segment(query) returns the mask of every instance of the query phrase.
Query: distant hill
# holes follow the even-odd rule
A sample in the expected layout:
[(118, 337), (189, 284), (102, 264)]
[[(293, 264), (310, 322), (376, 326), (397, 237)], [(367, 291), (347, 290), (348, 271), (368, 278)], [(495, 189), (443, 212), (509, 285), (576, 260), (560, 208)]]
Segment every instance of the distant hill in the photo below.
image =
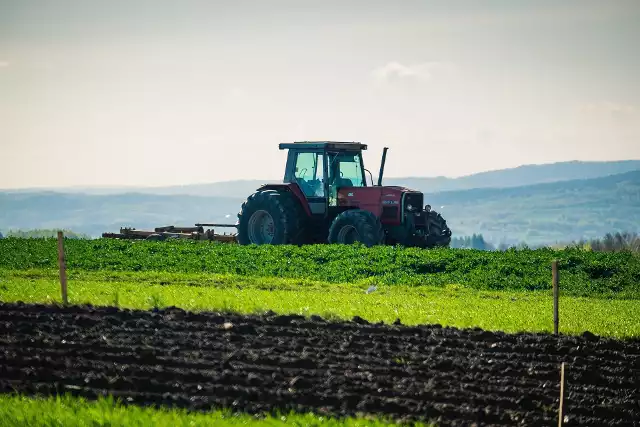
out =
[(33, 188), (10, 190), (4, 189), (0, 189), (0, 193), (14, 194), (18, 193), (29, 194), (50, 192), (70, 194), (105, 195), (137, 194), (158, 195), (170, 195), (174, 196), (185, 195), (208, 197), (229, 197), (233, 198), (240, 197), (245, 198), (253, 192), (264, 183), (282, 181), (277, 179), (266, 179), (262, 180), (238, 180), (224, 181), (212, 183), (181, 185), (161, 187), (137, 187), (113, 186), (85, 187), (81, 186), (69, 187)]
[(627, 160), (623, 161), (588, 162), (576, 161), (537, 165), (525, 165), (514, 168), (489, 171), (456, 178), (437, 177), (417, 178), (412, 177), (404, 178), (393, 178), (383, 179), (387, 185), (402, 185), (420, 190), (426, 193), (483, 188), (503, 188), (518, 187), (545, 183), (594, 178), (640, 170), (640, 160)]
[(640, 170), (603, 177), (499, 189), (491, 188), (444, 192), (425, 195), (425, 203), (429, 203), (446, 218), (450, 227), (456, 235), (468, 235), (474, 233), (482, 233), (486, 239), (494, 243), (525, 241), (530, 244), (543, 244), (576, 240), (582, 238), (596, 238), (610, 232), (640, 231)]
[[(130, 193), (117, 195), (91, 195), (48, 192), (44, 193), (0, 193), (0, 230), (5, 233), (11, 229), (42, 229), (63, 228), (97, 237), (103, 232), (117, 232), (120, 227), (134, 227), (140, 229), (150, 229), (166, 225), (180, 225), (191, 226), (198, 222), (235, 223), (236, 215), (244, 199), (186, 196), (168, 196)], [(220, 230), (230, 232), (234, 229)]]
[[(463, 236), (481, 232), (492, 243), (517, 243), (524, 240), (531, 245), (561, 242), (582, 238), (599, 238), (609, 232), (640, 232), (640, 170), (597, 178), (574, 180), (507, 188), (487, 188), (433, 193), (425, 195), (425, 202), (430, 204), (446, 218), (455, 236)], [(58, 193), (15, 193), (0, 193), (0, 230), (4, 233), (10, 229), (50, 228), (63, 228), (96, 236), (105, 231), (116, 231), (121, 227), (151, 228), (166, 225), (192, 225), (197, 222), (215, 222), (234, 223), (244, 197), (205, 197), (185, 195), (124, 194), (116, 195), (93, 195)]]
[[(385, 185), (402, 185), (429, 193), (480, 188), (497, 188), (514, 187), (569, 180), (594, 178), (640, 170), (640, 160), (624, 160), (620, 161), (586, 162), (576, 161), (537, 165), (526, 165), (513, 168), (479, 173), (457, 178), (437, 177), (390, 177), (383, 180)], [(213, 183), (160, 187), (89, 187), (51, 188), (45, 190), (69, 193), (80, 193), (98, 195), (109, 195), (127, 193), (140, 193), (162, 195), (187, 195), (217, 197), (246, 197), (262, 184), (269, 182), (280, 182), (282, 178), (267, 179), (237, 180)], [(42, 189), (29, 189), (12, 192), (42, 192)]]

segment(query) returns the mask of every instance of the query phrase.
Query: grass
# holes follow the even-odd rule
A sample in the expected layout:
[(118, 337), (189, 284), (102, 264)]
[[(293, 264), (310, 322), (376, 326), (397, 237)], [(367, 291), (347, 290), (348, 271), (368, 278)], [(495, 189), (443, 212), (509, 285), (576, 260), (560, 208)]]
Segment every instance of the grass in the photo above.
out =
[[(308, 280), (185, 273), (141, 272), (104, 272), (70, 271), (69, 276), (69, 302), (74, 303), (86, 303), (144, 309), (174, 305), (189, 310), (214, 310), (258, 313), (270, 310), (280, 313), (317, 314), (330, 318), (349, 319), (356, 315), (373, 322), (380, 321), (390, 323), (399, 318), (405, 324), (437, 323), (444, 326), (467, 327), (480, 327), (488, 330), (549, 332), (553, 331), (551, 291), (481, 291), (454, 285), (441, 287), (425, 286), (378, 285), (376, 291), (366, 294), (369, 283), (354, 284), (321, 282)], [(623, 338), (640, 336), (640, 300), (628, 300), (563, 296), (560, 301), (560, 332), (570, 334), (580, 334), (586, 330), (599, 335)], [(7, 302), (17, 301), (41, 303), (61, 302), (58, 273), (50, 270), (0, 270), (0, 300)]]
[[(640, 299), (640, 256), (628, 252), (616, 253), (591, 252), (577, 249), (552, 250), (546, 249), (494, 252), (458, 249), (421, 250), (414, 248), (379, 247), (373, 248), (341, 245), (281, 246), (245, 246), (187, 241), (150, 242), (98, 239), (94, 240), (67, 240), (65, 244), (68, 268), (75, 270), (96, 271), (159, 271), (163, 272), (229, 274), (257, 277), (283, 277), (337, 283), (360, 283), (366, 281), (383, 285), (441, 286), (456, 283), (478, 290), (538, 291), (551, 289), (551, 260), (558, 259), (563, 291), (566, 295)], [(55, 239), (10, 239), (0, 239), (0, 268), (8, 269), (57, 268), (57, 252)]]
[(123, 405), (109, 397), (94, 401), (66, 396), (51, 397), (44, 399), (11, 395), (0, 395), (0, 417), (3, 426), (37, 426), (58, 427), (87, 426), (137, 426), (174, 427), (187, 426), (191, 427), (216, 425), (221, 427), (246, 425), (259, 426), (351, 426), (372, 427), (392, 425), (392, 423), (380, 420), (370, 420), (351, 418), (339, 420), (308, 414), (291, 414), (279, 416), (255, 417), (244, 414), (232, 414), (227, 411), (214, 411), (207, 413), (188, 412), (184, 410), (147, 408)]

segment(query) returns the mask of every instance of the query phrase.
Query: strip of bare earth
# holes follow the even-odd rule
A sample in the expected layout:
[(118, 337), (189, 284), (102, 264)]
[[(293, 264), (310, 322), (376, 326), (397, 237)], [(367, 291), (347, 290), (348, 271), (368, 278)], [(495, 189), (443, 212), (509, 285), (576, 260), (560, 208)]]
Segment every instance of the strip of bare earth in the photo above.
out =
[(64, 392), (92, 399), (109, 393), (133, 404), (186, 408), (202, 412), (221, 407), (250, 413), (281, 412), (313, 413), (330, 416), (389, 416), (399, 420), (431, 419), (444, 426), (462, 422), (512, 426), (526, 419), (526, 425), (551, 425), (555, 423), (559, 391), (559, 364), (566, 362), (565, 413), (570, 422), (582, 425), (619, 425), (640, 417), (636, 399), (638, 387), (635, 379), (640, 375), (640, 341), (606, 339), (591, 335), (555, 337), (547, 334), (509, 334), (472, 329), (372, 324), (360, 319), (350, 322), (331, 322), (319, 317), (274, 315), (252, 316), (229, 313), (187, 312), (180, 309), (137, 311), (74, 306), (65, 308), (40, 305), (0, 304), (0, 391), (50, 395)]

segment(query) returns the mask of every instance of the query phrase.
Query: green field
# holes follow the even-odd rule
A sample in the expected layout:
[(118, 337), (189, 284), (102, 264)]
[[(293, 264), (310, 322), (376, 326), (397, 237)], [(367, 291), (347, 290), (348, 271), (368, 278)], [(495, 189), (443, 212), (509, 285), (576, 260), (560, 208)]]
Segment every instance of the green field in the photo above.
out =
[[(270, 246), (254, 247), (185, 241), (152, 242), (99, 239), (95, 240), (69, 240), (65, 241), (68, 267), (72, 271), (158, 271), (178, 273), (200, 273), (231, 274), (252, 277), (278, 277), (340, 283), (374, 284), (379, 285), (442, 286), (457, 284), (470, 289), (502, 291), (538, 291), (551, 289), (551, 260), (558, 259), (562, 291), (564, 295), (626, 299), (640, 299), (640, 256), (625, 252), (613, 253), (593, 252), (576, 249), (554, 250), (548, 249), (526, 250), (510, 250), (505, 252), (453, 249), (426, 250), (389, 247), (368, 248), (353, 246)], [(51, 239), (1, 239), (0, 244), (0, 269), (57, 269), (56, 241)]]
[[(179, 307), (190, 310), (210, 310), (258, 313), (269, 311), (347, 319), (358, 316), (370, 321), (391, 323), (398, 319), (405, 324), (437, 323), (444, 326), (473, 327), (510, 332), (528, 331), (549, 332), (553, 330), (552, 316), (551, 261), (557, 259), (561, 268), (560, 333), (579, 334), (587, 330), (599, 335), (621, 338), (640, 337), (640, 257), (629, 253), (599, 253), (572, 249), (557, 251), (545, 249), (496, 252), (445, 249), (424, 251), (389, 247), (371, 248), (338, 246), (280, 247), (250, 247), (182, 241), (160, 242), (100, 240), (66, 240), (70, 304), (113, 305), (128, 308)], [(0, 413), (5, 425), (221, 425), (334, 425), (338, 423), (311, 415), (296, 415), (258, 420), (249, 416), (230, 416), (222, 412), (203, 414), (117, 406), (112, 401), (88, 402), (76, 399), (38, 400), (5, 396), (0, 398)], [(0, 243), (0, 301), (14, 301), (52, 303), (61, 301), (55, 239), (2, 239)], [(350, 425), (383, 425), (377, 421), (347, 420)]]
[[(552, 313), (552, 294), (548, 291), (485, 291), (469, 289), (459, 285), (429, 286), (379, 285), (375, 291), (367, 294), (368, 284), (356, 284), (317, 282), (300, 279), (260, 278), (229, 275), (153, 272), (80, 272), (69, 273), (69, 303), (90, 303), (96, 305), (116, 305), (121, 307), (149, 309), (155, 307), (177, 306), (189, 310), (214, 310), (259, 313), (271, 310), (280, 313), (294, 313), (308, 316), (315, 314), (330, 318), (349, 319), (356, 315), (373, 322), (383, 321), (388, 324), (399, 318), (404, 324), (438, 323), (444, 326), (473, 327), (510, 332), (528, 331), (553, 332)], [(640, 336), (640, 300), (563, 296), (561, 300), (561, 332), (579, 334), (586, 330), (603, 336), (625, 337)], [(45, 270), (16, 271), (0, 270), (0, 300), (8, 302), (61, 302), (59, 279), (57, 271)]]
[[(141, 408), (133, 406), (125, 406), (108, 397), (94, 402), (66, 396), (43, 399), (34, 399), (21, 396), (5, 396), (0, 396), (0, 414), (2, 425), (7, 427), (40, 426), (54, 427), (89, 426), (99, 427), (116, 426), (192, 427), (216, 425), (221, 427), (246, 425), (259, 426), (321, 426), (328, 427), (341, 426), (364, 427), (377, 427), (397, 425), (393, 422), (349, 418), (341, 421), (312, 414), (289, 414), (257, 418), (249, 415), (233, 414), (227, 411), (216, 411), (208, 413), (194, 413), (183, 410), (172, 410), (152, 408)], [(428, 425), (429, 424), (415, 423), (415, 427)]]

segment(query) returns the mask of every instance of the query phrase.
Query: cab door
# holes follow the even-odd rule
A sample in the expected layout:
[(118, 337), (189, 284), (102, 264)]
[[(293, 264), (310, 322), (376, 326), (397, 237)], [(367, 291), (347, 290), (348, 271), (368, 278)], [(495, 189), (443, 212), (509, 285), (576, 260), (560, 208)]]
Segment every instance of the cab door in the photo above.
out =
[(312, 214), (325, 215), (327, 199), (326, 192), (325, 165), (325, 156), (321, 150), (316, 152), (296, 152), (293, 161), (293, 172), (291, 178), (291, 182), (297, 183), (306, 197)]

